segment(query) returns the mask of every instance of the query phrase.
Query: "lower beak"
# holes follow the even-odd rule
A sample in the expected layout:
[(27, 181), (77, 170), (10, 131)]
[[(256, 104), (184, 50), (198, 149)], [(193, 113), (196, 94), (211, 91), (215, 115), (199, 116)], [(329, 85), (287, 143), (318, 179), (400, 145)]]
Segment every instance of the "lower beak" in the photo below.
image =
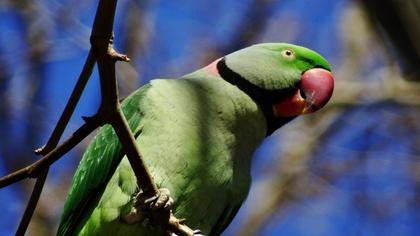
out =
[(313, 111), (309, 108), (311, 107), (309, 107), (305, 104), (304, 108), (303, 109), (301, 114), (308, 114), (312, 112)]
[(302, 113), (300, 114), (307, 114), (312, 113), (317, 110), (318, 110), (318, 109), (314, 103), (310, 101), (306, 100), (305, 99), (305, 104), (302, 110)]

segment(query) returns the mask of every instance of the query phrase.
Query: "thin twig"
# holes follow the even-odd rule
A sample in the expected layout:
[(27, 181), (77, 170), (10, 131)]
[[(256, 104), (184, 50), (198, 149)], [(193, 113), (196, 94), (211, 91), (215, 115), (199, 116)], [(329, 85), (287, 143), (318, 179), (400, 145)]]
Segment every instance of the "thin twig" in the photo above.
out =
[[(92, 73), (93, 68), (95, 64), (95, 59), (91, 50), (90, 50), (87, 58), (81, 73), (70, 97), (61, 116), (54, 129), (47, 143), (41, 148), (36, 149), (34, 153), (41, 155), (45, 155), (56, 147), (72, 115), (84, 89)], [(49, 171), (49, 168), (46, 168), (38, 177), (35, 184), (29, 200), (24, 213), (17, 230), (15, 235), (24, 235), (27, 229), (34, 212), (39, 199)]]
[(89, 79), (91, 75), (96, 61), (94, 56), (92, 50), (90, 50), (85, 62), (84, 66), (80, 74), (77, 82), (67, 103), (64, 110), (51, 135), (46, 145), (34, 151), (40, 155), (45, 155), (57, 146), (62, 135), (77, 105)]
[(41, 172), (47, 168), (70, 150), (80, 142), (91, 133), (91, 132), (104, 123), (98, 118), (92, 118), (72, 134), (73, 135), (61, 144), (61, 145), (54, 149), (41, 159), (34, 163), (26, 167), (16, 171), (0, 179), (0, 189), (11, 184), (17, 182), (26, 178), (34, 178), (38, 176)]
[(18, 228), (16, 232), (16, 236), (21, 236), (25, 235), (25, 233), (28, 227), (36, 207), (42, 191), (45, 182), (48, 175), (49, 168), (46, 168), (38, 177), (35, 184), (31, 195), (27, 205), (25, 211), (19, 224)]

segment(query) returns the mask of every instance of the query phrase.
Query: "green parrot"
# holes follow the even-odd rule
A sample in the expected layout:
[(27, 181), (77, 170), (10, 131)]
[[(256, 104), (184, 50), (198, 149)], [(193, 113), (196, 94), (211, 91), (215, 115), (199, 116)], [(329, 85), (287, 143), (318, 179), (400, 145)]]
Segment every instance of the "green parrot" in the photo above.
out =
[[(248, 194), (251, 181), (250, 173), (252, 156), (265, 137), (298, 115), (316, 111), (325, 105), (332, 95), (334, 82), (330, 66), (326, 60), (316, 52), (300, 46), (282, 43), (265, 43), (251, 46), (218, 59), (206, 67), (177, 79), (156, 79), (138, 89), (123, 101), (122, 108), (144, 159), (158, 187), (169, 189), (171, 198), (164, 205), (172, 203), (171, 208), (176, 218), (185, 219), (189, 227), (200, 230), (203, 235), (220, 235), (232, 220)], [(85, 152), (73, 179), (71, 188), (65, 203), (57, 235), (167, 235), (162, 229), (153, 225), (138, 206), (141, 193), (131, 167), (111, 126), (104, 125)]]

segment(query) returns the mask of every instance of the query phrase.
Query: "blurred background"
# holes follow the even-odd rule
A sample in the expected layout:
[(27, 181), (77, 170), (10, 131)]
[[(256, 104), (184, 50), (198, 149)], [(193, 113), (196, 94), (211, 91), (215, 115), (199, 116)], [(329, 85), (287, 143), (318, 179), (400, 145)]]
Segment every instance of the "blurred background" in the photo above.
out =
[[(269, 137), (255, 154), (253, 169), (253, 184), (248, 199), (224, 235), (419, 235), (420, 229), (420, 0), (370, 0), (251, 0), (199, 1), (119, 0), (115, 25), (115, 48), (121, 52), (129, 55), (131, 62), (117, 64), (121, 97), (125, 96), (151, 79), (159, 77), (176, 78), (203, 66), (220, 56), (255, 43), (266, 42), (288, 42), (302, 45), (318, 51), (332, 64), (336, 81), (336, 88), (331, 102), (317, 114), (298, 118)], [(90, 47), (89, 37), (97, 4), (97, 0), (1, 0), (0, 5), (0, 175), (2, 176), (37, 160), (32, 151), (46, 142), (62, 111), (80, 72)], [(63, 204), (73, 174), (89, 138), (53, 165), (27, 235), (51, 235), (55, 234)], [(0, 235), (13, 235), (19, 223), (35, 180), (26, 180), (0, 190)], [(64, 135), (68, 136), (83, 123), (81, 115), (94, 115), (100, 101), (98, 80), (95, 72)]]

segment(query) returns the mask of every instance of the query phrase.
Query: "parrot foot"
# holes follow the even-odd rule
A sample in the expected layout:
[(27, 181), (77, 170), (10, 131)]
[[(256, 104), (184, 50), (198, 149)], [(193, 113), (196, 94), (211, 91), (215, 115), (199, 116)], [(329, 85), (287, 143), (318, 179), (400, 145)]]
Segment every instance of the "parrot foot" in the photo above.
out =
[(206, 235), (202, 234), (201, 230), (197, 229), (198, 230), (194, 230), (193, 233), (194, 236), (204, 236)]
[(171, 207), (174, 201), (170, 196), (170, 191), (165, 188), (160, 188), (158, 194), (152, 197), (145, 197), (142, 192), (138, 193), (135, 197), (135, 202), (133, 207), (128, 214), (121, 217), (126, 223), (131, 224), (141, 222), (146, 226), (153, 226), (150, 221), (151, 217), (151, 212), (162, 210), (170, 210)]
[[(199, 230), (194, 230), (193, 233), (194, 236), (206, 236)], [(179, 236), (177, 234), (170, 232), (166, 235), (171, 236)]]
[[(158, 194), (152, 197), (145, 197), (142, 192), (138, 193), (134, 198), (134, 206), (128, 214), (121, 217), (123, 221), (128, 224), (141, 223), (144, 227), (149, 228), (153, 228), (159, 225), (159, 219), (155, 218), (157, 213), (161, 211), (166, 211), (171, 215), (171, 207), (174, 201), (170, 196), (170, 191), (165, 188), (160, 188)], [(204, 236), (200, 230), (193, 230), (193, 236)], [(170, 231), (167, 231), (165, 235), (172, 236), (178, 236)], [(185, 219), (180, 219), (178, 223), (184, 226), (185, 222)]]
[(139, 205), (145, 208), (145, 210), (150, 210), (154, 211), (162, 209), (166, 209), (164, 210), (170, 209), (174, 201), (170, 196), (170, 192), (169, 189), (165, 188), (161, 188), (160, 190), (159, 188), (159, 193), (153, 197), (144, 199), (144, 197), (140, 196), (138, 196), (142, 194), (140, 193), (136, 198), (141, 201), (138, 201)]

